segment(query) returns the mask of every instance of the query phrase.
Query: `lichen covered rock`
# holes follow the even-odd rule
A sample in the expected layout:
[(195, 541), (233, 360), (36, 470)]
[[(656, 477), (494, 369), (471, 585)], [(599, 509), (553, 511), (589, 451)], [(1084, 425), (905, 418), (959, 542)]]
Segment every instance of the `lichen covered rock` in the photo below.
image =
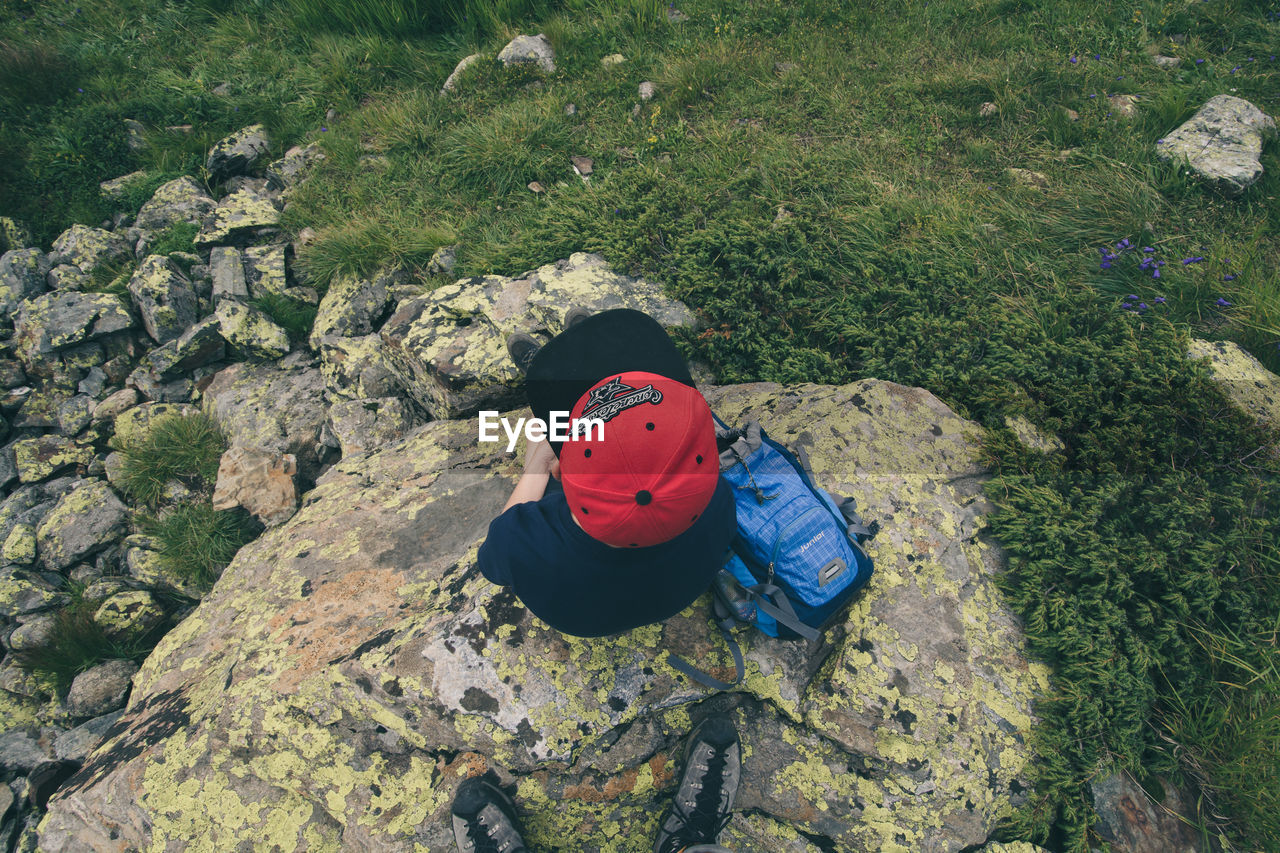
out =
[(38, 549), (42, 562), (52, 570), (62, 570), (95, 553), (123, 536), (128, 518), (128, 510), (106, 482), (95, 480), (84, 482), (62, 498), (41, 522), (37, 530)]
[(1253, 416), (1257, 420), (1274, 428), (1280, 428), (1280, 377), (1272, 373), (1254, 357), (1235, 343), (1228, 341), (1211, 342), (1198, 339), (1192, 339), (1188, 357), (1195, 359), (1206, 359), (1211, 375), (1237, 407)]
[(38, 249), (19, 249), (4, 253), (0, 258), (0, 316), (7, 320), (23, 301), (41, 294), (46, 290), (46, 278), (51, 268), (49, 261)]
[(159, 231), (180, 223), (199, 225), (218, 206), (214, 200), (199, 183), (189, 176), (182, 176), (159, 187), (139, 211), (135, 224), (138, 229)]
[(257, 124), (242, 129), (215, 144), (208, 153), (206, 161), (206, 168), (215, 180), (251, 172), (265, 161), (270, 151), (270, 139), (263, 125)]
[(382, 270), (368, 279), (345, 275), (335, 278), (321, 302), (311, 331), (310, 342), (312, 348), (319, 349), (321, 341), (326, 336), (352, 337), (366, 335), (378, 330), (387, 313), (390, 299), (389, 288), (403, 280), (403, 273), (397, 270)]
[(466, 279), (400, 303), (380, 332), (389, 361), (407, 392), (435, 418), (465, 417), (483, 409), (502, 409), (521, 404), (521, 377), (506, 352), (505, 340), (516, 331), (530, 332), (548, 339), (563, 329), (563, 315), (574, 305), (593, 311), (625, 307), (643, 311), (667, 327), (693, 325), (695, 319), (687, 307), (663, 295), (661, 286), (613, 272), (600, 255), (576, 253), (566, 261), (544, 266), (520, 278), (492, 276)]
[(194, 239), (196, 246), (208, 246), (226, 242), (249, 230), (278, 225), (280, 218), (280, 211), (271, 197), (248, 189), (243, 189), (232, 193), (220, 201), (210, 216), (206, 218), (201, 230)]
[(976, 429), (924, 391), (869, 380), (842, 387), (756, 385), (710, 390), (712, 408), (734, 423), (753, 413), (779, 438), (808, 449), (820, 483), (856, 496), (863, 513), (883, 526), (870, 548), (878, 569), (868, 589), (814, 647), (743, 632), (748, 674), (739, 692), (711, 696), (664, 663), (668, 648), (723, 675), (732, 668), (704, 598), (669, 621), (613, 638), (582, 640), (555, 633), (477, 573), (475, 552), (520, 470), (517, 461), (478, 441), (476, 421), (433, 421), (392, 447), (339, 463), (323, 476), (295, 517), (243, 548), (200, 607), (162, 641), (135, 679), (135, 693), (115, 733), (50, 803), (40, 842), (45, 851), (162, 849), (202, 837), (215, 849), (251, 846), (332, 850), (451, 850), (448, 808), (461, 778), (490, 769), (516, 790), (530, 847), (547, 850), (573, 838), (602, 851), (630, 851), (651, 836), (674, 781), (682, 739), (696, 719), (713, 709), (733, 713), (744, 743), (744, 772), (730, 834), (742, 851), (812, 850), (957, 851), (986, 843), (995, 822), (1016, 804), (1027, 762), (1032, 700), (1046, 685), (1046, 671), (1025, 661), (1019, 630), (994, 588), (1003, 557), (985, 535), (984, 471), (976, 463)]
[(197, 320), (198, 300), (193, 284), (168, 257), (152, 255), (146, 258), (129, 281), (128, 289), (148, 334), (156, 343), (164, 343), (177, 338)]
[(17, 441), (13, 445), (15, 461), (19, 481), (23, 483), (34, 483), (42, 481), (69, 467), (87, 464), (93, 457), (93, 449), (79, 444), (66, 436), (46, 435)]
[(1255, 183), (1264, 172), (1260, 159), (1264, 138), (1275, 135), (1275, 121), (1249, 102), (1229, 95), (1218, 95), (1208, 100), (1194, 116), (1157, 143), (1157, 153), (1162, 160), (1184, 160), (1198, 176), (1229, 195), (1238, 196)]
[(58, 291), (23, 301), (15, 320), (15, 343), (25, 365), (29, 367), (40, 357), (85, 341), (95, 340), (132, 328), (135, 322), (123, 301), (113, 294)]
[(276, 359), (288, 354), (290, 347), (287, 331), (272, 321), (266, 313), (255, 307), (231, 300), (223, 300), (217, 305), (216, 312), (221, 337), (245, 355), (253, 358)]
[(62, 263), (73, 264), (87, 274), (101, 263), (114, 263), (132, 259), (133, 247), (125, 236), (101, 229), (76, 224), (55, 239), (52, 248), (51, 263)]
[(401, 387), (379, 336), (375, 334), (355, 337), (325, 336), (317, 342), (321, 357), (320, 368), (324, 376), (329, 394), (334, 399), (357, 399), (387, 397), (397, 393)]

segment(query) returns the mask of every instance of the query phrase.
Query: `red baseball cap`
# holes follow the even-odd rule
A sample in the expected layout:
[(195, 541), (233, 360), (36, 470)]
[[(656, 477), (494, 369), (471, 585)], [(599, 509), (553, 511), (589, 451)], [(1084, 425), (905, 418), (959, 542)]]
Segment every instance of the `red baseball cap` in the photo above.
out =
[[(599, 382), (580, 398), (571, 413), (571, 436), (560, 452), (561, 480), (571, 513), (586, 533), (599, 541), (618, 547), (647, 547), (671, 540), (690, 528), (710, 502), (718, 483), (719, 467), (713, 418), (707, 402), (695, 388), (664, 376), (639, 370), (615, 374)], [(573, 422), (591, 419), (601, 422), (593, 427)]]

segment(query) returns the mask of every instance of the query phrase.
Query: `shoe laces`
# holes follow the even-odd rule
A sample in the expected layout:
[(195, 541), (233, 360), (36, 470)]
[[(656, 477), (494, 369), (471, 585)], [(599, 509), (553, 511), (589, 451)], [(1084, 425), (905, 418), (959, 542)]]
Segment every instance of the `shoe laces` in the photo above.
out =
[(683, 808), (680, 802), (673, 803), (673, 812), (683, 823), (668, 841), (676, 844), (667, 848), (675, 851), (692, 844), (713, 843), (731, 819), (731, 812), (722, 812), (721, 794), (728, 754), (727, 749), (712, 747), (711, 757), (706, 763), (701, 785), (690, 810)]
[(493, 833), (493, 828), (489, 824), (482, 810), (467, 822), (467, 836), (475, 853), (503, 853)]

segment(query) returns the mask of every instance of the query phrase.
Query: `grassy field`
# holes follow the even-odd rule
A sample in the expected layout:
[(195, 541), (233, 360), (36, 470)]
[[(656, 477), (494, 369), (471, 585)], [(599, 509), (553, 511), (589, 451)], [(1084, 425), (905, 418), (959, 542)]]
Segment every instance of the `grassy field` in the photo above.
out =
[[(369, 271), (392, 261), (422, 266), (440, 244), (458, 243), (459, 274), (519, 272), (581, 250), (600, 251), (619, 269), (657, 279), (698, 311), (706, 329), (682, 343), (723, 381), (842, 382), (867, 376), (925, 387), (987, 428), (995, 532), (1011, 558), (1004, 591), (1025, 622), (1033, 652), (1055, 668), (1054, 693), (1043, 705), (1033, 803), (1007, 823), (1006, 835), (1079, 851), (1093, 843), (1087, 781), (1106, 766), (1170, 775), (1203, 791), (1202, 829), (1241, 850), (1275, 849), (1280, 833), (1280, 550), (1280, 470), (1260, 446), (1271, 439), (1234, 412), (1185, 352), (1188, 336), (1238, 341), (1273, 370), (1280, 370), (1280, 144), (1264, 149), (1265, 178), (1239, 201), (1221, 198), (1155, 157), (1156, 143), (1214, 94), (1237, 94), (1274, 116), (1280, 107), (1280, 6), (1262, 2), (1129, 2), (1108, 6), (1074, 0), (963, 0), (845, 3), (687, 0), (676, 23), (661, 3), (596, 0), (514, 4), (488, 16), (477, 3), (432, 4), (328, 4), (352, 16), (337, 28), (307, 0), (186, 4), (116, 0), (83, 7), (45, 0), (0, 6), (0, 212), (27, 221), (45, 247), (71, 221), (96, 222), (113, 212), (96, 194), (96, 182), (142, 167), (150, 178), (121, 208), (135, 208), (162, 179), (200, 171), (203, 152), (222, 135), (254, 121), (267, 124), (279, 147), (319, 139), (329, 156), (289, 208), (288, 226), (318, 231), (298, 267), (319, 288), (338, 271)], [(458, 59), (478, 50), (490, 58), (516, 32), (545, 32), (558, 53), (555, 74), (506, 73), (489, 60), (474, 66), (453, 97), (437, 93)], [(1021, 447), (1004, 422), (1019, 415), (1064, 439), (1066, 453), (1049, 458)], [(129, 150), (119, 123), (130, 117), (149, 127), (145, 151)], [(595, 160), (589, 185), (570, 170), (573, 155)], [(1136, 116), (1126, 118), (1114, 95), (1137, 95)], [(1158, 68), (1153, 53), (1180, 58), (1177, 69)], [(658, 94), (642, 103), (636, 86), (647, 79)], [(606, 69), (599, 60), (617, 52), (627, 61)], [(1155, 279), (1144, 256), (1167, 261)]]

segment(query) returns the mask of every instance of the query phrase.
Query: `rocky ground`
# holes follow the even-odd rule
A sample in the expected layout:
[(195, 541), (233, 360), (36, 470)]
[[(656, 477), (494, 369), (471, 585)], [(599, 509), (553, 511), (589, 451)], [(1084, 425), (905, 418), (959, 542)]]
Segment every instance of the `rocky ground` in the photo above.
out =
[[(1048, 674), (1024, 660), (1020, 631), (991, 584), (1003, 556), (985, 537), (976, 430), (924, 391), (869, 380), (840, 388), (751, 386), (706, 389), (721, 417), (758, 416), (776, 436), (807, 447), (823, 484), (853, 495), (884, 530), (871, 546), (878, 574), (844, 622), (815, 647), (750, 636), (745, 690), (712, 697), (661, 663), (666, 649), (706, 661), (722, 656), (703, 601), (668, 623), (602, 642), (555, 635), (475, 572), (474, 554), (517, 469), (498, 447), (477, 444), (476, 411), (519, 406), (520, 388), (502, 343), (514, 330), (554, 336), (568, 307), (639, 307), (672, 327), (696, 322), (656, 284), (615, 274), (600, 256), (580, 254), (519, 276), (469, 278), (432, 290), (403, 269), (333, 280), (323, 296), (293, 281), (294, 246), (278, 227), (291, 190), (323, 154), (313, 145), (270, 161), (271, 141), (253, 126), (216, 145), (205, 163), (219, 197), (189, 176), (162, 185), (132, 219), (69, 228), (50, 248), (20, 247), (0, 256), (0, 433), (0, 635), (6, 653), (0, 671), (0, 843), (49, 850), (180, 848), (201, 837), (218, 850), (267, 837), (282, 848), (450, 850), (446, 808), (461, 777), (488, 770), (516, 789), (533, 838), (569, 849), (630, 849), (656, 822), (689, 722), (711, 709), (731, 709), (744, 735), (747, 773), (729, 838), (736, 850), (977, 850), (1022, 793), (1034, 699)], [(237, 557), (207, 598), (164, 570), (121, 495), (114, 442), (145, 431), (158, 416), (209, 412), (230, 439), (212, 500), (218, 508), (245, 507), (267, 531)], [(121, 639), (177, 623), (143, 667), (115, 659), (81, 674), (63, 696), (17, 666), (15, 654), (49, 645), (73, 583), (95, 607), (93, 620)], [(1241, 186), (1253, 138), (1267, 129), (1238, 104), (1212, 102), (1167, 145), (1230, 143), (1223, 181)], [(1280, 382), (1232, 345), (1195, 344), (1243, 406), (1263, 419), (1280, 420)], [(308, 339), (295, 340), (253, 301), (271, 293), (317, 307)], [(198, 228), (191, 252), (151, 253), (157, 237), (181, 222)], [(103, 270), (134, 264), (125, 294), (93, 291)], [(553, 62), (536, 38), (510, 45), (511, 61)], [(1123, 781), (1098, 786), (1100, 802), (1141, 800)], [(1060, 444), (1026, 430), (1026, 441), (1052, 454)], [(1231, 109), (1255, 128), (1232, 129)], [(109, 194), (137, 176), (103, 184)]]

